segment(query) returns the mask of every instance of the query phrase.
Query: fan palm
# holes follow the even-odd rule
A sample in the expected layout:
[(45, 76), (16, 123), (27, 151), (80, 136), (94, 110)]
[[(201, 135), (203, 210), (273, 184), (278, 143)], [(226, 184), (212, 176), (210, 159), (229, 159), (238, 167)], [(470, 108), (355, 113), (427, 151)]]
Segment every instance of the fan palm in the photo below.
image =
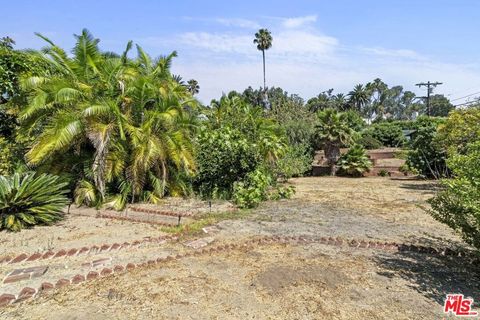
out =
[(273, 41), (270, 31), (267, 29), (261, 29), (256, 33), (255, 34), (255, 38), (253, 42), (253, 43), (257, 45), (257, 49), (261, 51), (262, 51), (263, 63), (263, 72), (264, 88), (264, 92), (266, 92), (266, 85), (265, 64), (265, 51), (272, 47), (272, 39)]
[(200, 89), (200, 87), (195, 79), (190, 79), (192, 80), (188, 80), (187, 84), (187, 88), (189, 92), (193, 95), (198, 94)]
[(318, 123), (316, 127), (316, 133), (319, 140), (323, 147), (324, 152), (329, 164), (331, 175), (336, 175), (336, 163), (340, 156), (340, 147), (349, 143), (352, 141), (353, 131), (349, 126), (344, 113), (340, 113), (334, 109), (329, 108), (318, 113)]

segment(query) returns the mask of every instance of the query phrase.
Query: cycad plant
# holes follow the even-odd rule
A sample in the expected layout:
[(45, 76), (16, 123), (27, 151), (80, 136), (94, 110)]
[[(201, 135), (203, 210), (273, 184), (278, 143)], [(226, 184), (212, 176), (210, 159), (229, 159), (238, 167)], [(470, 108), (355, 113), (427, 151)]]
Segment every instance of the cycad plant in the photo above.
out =
[(68, 192), (67, 183), (59, 181), (59, 177), (54, 175), (44, 174), (38, 175), (32, 171), (24, 174), (16, 173), (10, 176), (0, 176), (0, 230), (20, 231), (23, 228), (29, 227), (40, 224), (50, 224), (62, 218), (62, 209), (70, 202), (66, 196)]
[(361, 177), (365, 173), (369, 171), (372, 166), (372, 162), (368, 157), (364, 148), (360, 145), (356, 144), (349, 149), (346, 153), (341, 156), (337, 164), (342, 174), (351, 176), (356, 177)]

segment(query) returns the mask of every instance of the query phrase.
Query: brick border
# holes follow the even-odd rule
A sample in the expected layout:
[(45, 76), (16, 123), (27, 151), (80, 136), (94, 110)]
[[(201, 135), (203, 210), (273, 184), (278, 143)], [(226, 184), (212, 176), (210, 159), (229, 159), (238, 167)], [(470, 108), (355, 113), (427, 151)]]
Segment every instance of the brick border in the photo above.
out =
[(242, 243), (221, 244), (188, 252), (170, 255), (149, 260), (142, 263), (127, 263), (125, 266), (121, 265), (116, 265), (112, 268), (103, 268), (100, 272), (90, 271), (85, 275), (77, 274), (70, 279), (61, 278), (55, 284), (47, 282), (42, 283), (38, 289), (25, 287), (16, 295), (4, 293), (0, 297), (0, 307), (20, 302), (52, 292), (56, 289), (68, 287), (101, 278), (105, 278), (117, 274), (126, 273), (138, 268), (149, 266), (158, 265), (166, 262), (178, 260), (187, 257), (198, 256), (231, 251), (235, 249), (252, 249), (256, 246), (264, 244), (280, 244), (317, 243), (336, 246), (348, 246), (354, 248), (365, 248), (377, 249), (396, 252), (410, 252), (430, 254), (445, 256), (465, 256), (470, 255), (470, 252), (464, 251), (457, 251), (446, 248), (441, 250), (435, 248), (416, 245), (401, 244), (393, 242), (370, 241), (340, 238), (324, 237), (316, 238), (304, 236), (264, 236), (264, 237), (247, 240)]
[(50, 250), (42, 252), (37, 252), (30, 254), (22, 253), (14, 257), (6, 256), (0, 258), (0, 264), (13, 264), (27, 261), (31, 261), (51, 259), (65, 257), (84, 255), (123, 249), (123, 248), (134, 247), (144, 243), (164, 243), (162, 242), (177, 240), (181, 234), (173, 234), (171, 235), (167, 235), (151, 238), (145, 238), (141, 240), (135, 240), (131, 242), (118, 243), (93, 245), (88, 247), (65, 249), (60, 249), (57, 251), (52, 251)]
[(152, 221), (130, 217), (118, 215), (108, 214), (102, 213), (98, 213), (95, 218), (105, 218), (115, 220), (127, 221), (140, 223), (144, 223), (152, 225), (156, 225), (168, 227), (174, 227), (178, 225), (175, 223), (171, 223), (156, 221)]

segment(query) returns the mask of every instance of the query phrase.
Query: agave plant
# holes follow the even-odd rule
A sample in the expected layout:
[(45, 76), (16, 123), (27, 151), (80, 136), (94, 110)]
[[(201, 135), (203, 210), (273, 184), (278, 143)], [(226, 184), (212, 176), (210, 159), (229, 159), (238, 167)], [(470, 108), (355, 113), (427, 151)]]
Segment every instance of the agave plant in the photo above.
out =
[(348, 152), (342, 155), (337, 163), (340, 169), (341, 173), (352, 176), (357, 177), (363, 176), (364, 173), (369, 171), (372, 166), (372, 163), (366, 154), (365, 150), (362, 146), (357, 144), (351, 147)]
[(46, 174), (37, 175), (33, 172), (22, 173), (16, 173), (10, 176), (0, 176), (0, 230), (20, 231), (22, 228), (29, 227), (40, 224), (48, 225), (62, 218), (62, 210), (68, 203), (68, 199), (65, 195), (68, 193), (67, 184), (60, 181), (58, 176)]

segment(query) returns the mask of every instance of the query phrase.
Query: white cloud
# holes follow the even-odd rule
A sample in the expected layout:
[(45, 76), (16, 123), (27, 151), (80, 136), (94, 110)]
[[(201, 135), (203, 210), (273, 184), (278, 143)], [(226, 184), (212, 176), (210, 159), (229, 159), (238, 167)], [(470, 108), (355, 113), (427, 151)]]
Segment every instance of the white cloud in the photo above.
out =
[(284, 19), (283, 23), (282, 23), (284, 27), (289, 28), (296, 28), (312, 23), (317, 21), (317, 16), (315, 15), (310, 15), (306, 16), (289, 18)]
[(260, 28), (260, 26), (257, 22), (250, 20), (238, 18), (217, 18), (216, 21), (217, 22), (225, 26), (252, 29), (256, 29)]
[(402, 58), (417, 59), (419, 60), (426, 59), (416, 52), (412, 50), (406, 49), (388, 49), (380, 47), (373, 47), (369, 48), (364, 47), (360, 48), (360, 49), (367, 53), (374, 54), (374, 55), (392, 57)]

